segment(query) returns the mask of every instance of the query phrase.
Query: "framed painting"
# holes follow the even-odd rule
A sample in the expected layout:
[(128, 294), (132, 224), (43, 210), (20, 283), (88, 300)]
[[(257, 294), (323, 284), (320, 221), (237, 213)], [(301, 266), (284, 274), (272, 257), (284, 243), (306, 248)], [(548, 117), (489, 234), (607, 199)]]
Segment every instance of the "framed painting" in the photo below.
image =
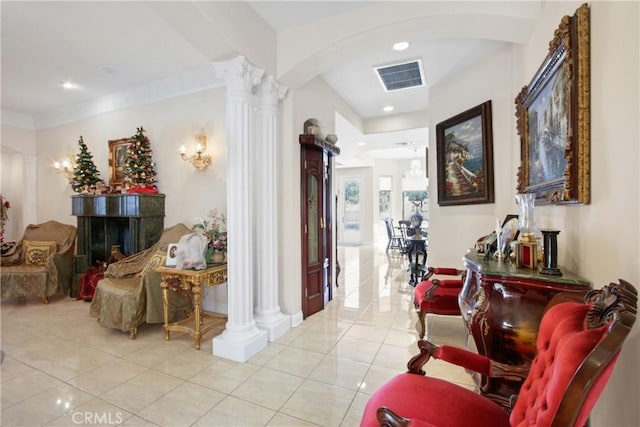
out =
[(589, 9), (586, 3), (578, 9), (574, 16), (564, 16), (549, 45), (549, 52), (530, 84), (524, 87), (515, 99), (517, 124), (521, 147), (521, 163), (518, 174), (518, 193), (536, 193), (536, 205), (552, 203), (559, 204), (579, 203), (590, 204), (590, 108)]
[(129, 145), (133, 140), (132, 138), (121, 138), (123, 139), (111, 140), (108, 141), (109, 147), (109, 185), (114, 188), (121, 186), (125, 177), (124, 167), (125, 167), (127, 149)]
[(166, 266), (171, 267), (175, 267), (177, 264), (177, 254), (179, 247), (180, 246), (176, 243), (170, 243), (168, 246), (167, 250), (166, 259)]
[(437, 149), (437, 164), (438, 204), (442, 206), (490, 203), (494, 203), (492, 122), (491, 107), (491, 101), (489, 100), (440, 123), (436, 125)]

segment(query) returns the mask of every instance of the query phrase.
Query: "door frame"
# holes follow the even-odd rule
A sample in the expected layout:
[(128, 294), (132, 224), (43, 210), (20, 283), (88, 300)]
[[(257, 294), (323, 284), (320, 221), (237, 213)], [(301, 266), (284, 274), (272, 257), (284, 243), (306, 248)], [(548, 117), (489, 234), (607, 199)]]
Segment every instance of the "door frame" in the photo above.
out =
[[(338, 201), (337, 212), (340, 217), (336, 219), (336, 228), (341, 232), (339, 233), (340, 239), (339, 244), (355, 245), (359, 245), (363, 243), (362, 224), (362, 215), (363, 211), (362, 206), (363, 190), (365, 178), (363, 174), (354, 175), (353, 173), (349, 175), (343, 175), (339, 176), (338, 183), (339, 192), (338, 193)], [(359, 182), (359, 204), (360, 206), (358, 239), (353, 241), (345, 241), (344, 237), (345, 235), (345, 226), (346, 204), (344, 198), (344, 183), (347, 179), (358, 180)]]

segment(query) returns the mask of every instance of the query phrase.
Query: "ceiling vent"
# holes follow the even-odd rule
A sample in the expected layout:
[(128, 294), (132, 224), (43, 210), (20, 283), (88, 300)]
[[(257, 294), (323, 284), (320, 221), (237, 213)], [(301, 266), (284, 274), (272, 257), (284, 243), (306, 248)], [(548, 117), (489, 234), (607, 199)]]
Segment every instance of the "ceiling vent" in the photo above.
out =
[(417, 59), (409, 62), (406, 62), (375, 67), (378, 76), (382, 84), (386, 91), (391, 91), (414, 87), (424, 86), (424, 74), (421, 60)]

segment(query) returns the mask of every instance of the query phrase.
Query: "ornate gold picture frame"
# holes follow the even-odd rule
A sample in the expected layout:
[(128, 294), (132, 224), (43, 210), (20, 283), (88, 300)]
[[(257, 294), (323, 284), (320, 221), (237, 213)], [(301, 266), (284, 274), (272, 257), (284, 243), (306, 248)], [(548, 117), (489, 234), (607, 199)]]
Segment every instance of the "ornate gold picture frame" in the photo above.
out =
[(108, 141), (109, 147), (109, 185), (113, 188), (121, 186), (125, 177), (124, 170), (126, 159), (126, 154), (128, 146), (134, 140), (131, 138), (121, 138), (123, 139), (110, 140)]
[(579, 203), (590, 204), (590, 30), (588, 5), (584, 4), (571, 16), (564, 16), (549, 45), (549, 53), (529, 85), (525, 86), (515, 99), (518, 132), (521, 140), (521, 163), (518, 174), (518, 193), (536, 193), (536, 204), (554, 203), (559, 204)]

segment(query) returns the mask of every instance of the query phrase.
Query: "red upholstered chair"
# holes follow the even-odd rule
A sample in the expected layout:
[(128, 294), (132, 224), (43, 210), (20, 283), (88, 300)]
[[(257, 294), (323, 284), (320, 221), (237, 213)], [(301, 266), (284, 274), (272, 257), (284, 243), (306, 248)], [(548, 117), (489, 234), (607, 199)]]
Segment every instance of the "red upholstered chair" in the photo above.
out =
[[(584, 426), (592, 409), (611, 375), (623, 344), (637, 317), (637, 289), (621, 279), (620, 282), (586, 294), (584, 302), (564, 301), (551, 306), (544, 314), (537, 337), (537, 354), (530, 366), (511, 366), (497, 363), (483, 356), (450, 346), (436, 346), (424, 340), (419, 341), (420, 353), (408, 363), (409, 372), (394, 377), (373, 394), (367, 404), (360, 427), (379, 426), (469, 426), (479, 427), (524, 426)], [(450, 382), (426, 376), (422, 368), (431, 357), (444, 360), (488, 376), (501, 377), (510, 376), (526, 378), (518, 395), (511, 398), (512, 408), (505, 408), (481, 395)]]
[[(464, 271), (453, 268), (429, 267), (421, 282), (417, 284), (414, 290), (414, 303), (418, 316), (418, 320), (416, 323), (416, 329), (420, 338), (424, 338), (426, 328), (427, 338), (431, 336), (431, 322), (427, 320), (427, 324), (425, 329), (425, 322), (427, 314), (448, 315), (460, 315), (460, 310), (458, 302), (458, 297), (463, 285), (463, 281), (462, 277)], [(459, 276), (454, 279), (430, 279), (434, 275), (440, 275)]]

